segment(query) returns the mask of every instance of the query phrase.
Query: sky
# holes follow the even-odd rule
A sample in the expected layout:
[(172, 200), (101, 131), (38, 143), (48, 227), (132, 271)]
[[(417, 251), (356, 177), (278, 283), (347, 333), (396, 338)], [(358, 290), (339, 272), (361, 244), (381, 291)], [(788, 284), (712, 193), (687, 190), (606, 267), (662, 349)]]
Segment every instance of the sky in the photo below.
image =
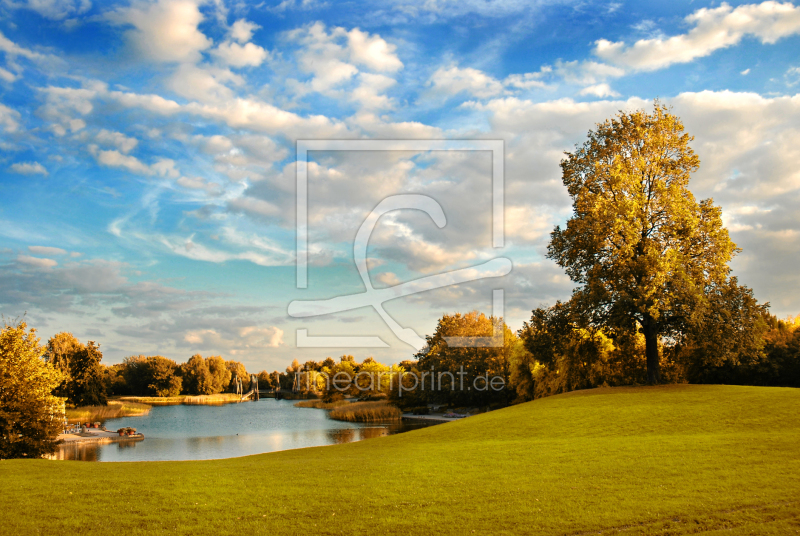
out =
[[(492, 277), (393, 298), (382, 305), (399, 326), (424, 338), (443, 314), (476, 310), (491, 314), (493, 290), (503, 289), (503, 314), (511, 330), (520, 328), (533, 308), (569, 298), (574, 283), (545, 255), (550, 231), (570, 218), (570, 199), (561, 181), (559, 162), (597, 124), (623, 110), (650, 109), (657, 98), (682, 119), (701, 164), (689, 185), (697, 199), (713, 198), (740, 252), (731, 263), (733, 273), (780, 317), (800, 314), (800, 8), (792, 3), (635, 2), (476, 0), (387, 0), (380, 2), (175, 0), (104, 2), (85, 0), (0, 0), (0, 311), (8, 320), (21, 317), (45, 339), (63, 330), (100, 343), (107, 365), (131, 355), (164, 355), (182, 363), (195, 353), (240, 360), (252, 371), (283, 369), (295, 358), (302, 362), (347, 354), (392, 363), (411, 358), (415, 349), (396, 335), (371, 306), (306, 318), (289, 316), (289, 303), (365, 293), (352, 248), (359, 227), (382, 200), (401, 194), (427, 195), (441, 208), (446, 223), (418, 210), (394, 210), (377, 219), (366, 254), (370, 285), (396, 296), (403, 283), (460, 269)], [(297, 288), (296, 149), (298, 140), (502, 140), (502, 248), (493, 239), (494, 153), (483, 150), (315, 150), (307, 154), (308, 288)], [(298, 347), (298, 329), (311, 337), (378, 336), (382, 347)], [(498, 257), (511, 260), (511, 273), (481, 271), (475, 267)]]

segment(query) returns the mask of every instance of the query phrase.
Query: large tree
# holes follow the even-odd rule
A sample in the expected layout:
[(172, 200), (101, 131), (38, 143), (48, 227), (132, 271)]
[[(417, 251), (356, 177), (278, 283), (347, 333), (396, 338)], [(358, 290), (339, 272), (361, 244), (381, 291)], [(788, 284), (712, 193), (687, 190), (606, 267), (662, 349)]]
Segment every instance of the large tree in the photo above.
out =
[(27, 325), (23, 322), (16, 325), (5, 325), (0, 333), (0, 459), (27, 457), (37, 457), (54, 452), (57, 445), (56, 438), (63, 425), (63, 403), (50, 392), (58, 386), (63, 378), (63, 374), (53, 366), (41, 359), (45, 349), (40, 345), (34, 329), (26, 330)]
[(103, 380), (104, 373), (101, 361), (103, 357), (98, 344), (93, 341), (89, 341), (88, 345), (82, 348), (73, 355), (69, 365), (70, 375), (70, 380), (67, 385), (67, 392), (70, 403), (76, 406), (107, 405), (107, 399)]
[(681, 338), (699, 324), (714, 304), (708, 297), (728, 283), (729, 270), (728, 263), (737, 250), (722, 223), (720, 210), (711, 199), (697, 201), (688, 188), (690, 174), (699, 168), (699, 159), (688, 145), (693, 138), (685, 132), (681, 121), (665, 107), (656, 102), (653, 112), (620, 113), (588, 133), (588, 139), (561, 162), (563, 182), (572, 198), (573, 215), (564, 228), (558, 227), (552, 232), (548, 253), (579, 286), (573, 294), (574, 304), (585, 311), (593, 324), (624, 332), (639, 331), (645, 336), (648, 382), (659, 383), (659, 339), (663, 337)]
[(67, 397), (68, 386), (71, 380), (70, 373), (70, 364), (74, 356), (80, 351), (84, 349), (84, 345), (71, 333), (67, 332), (61, 332), (51, 337), (48, 341), (44, 358), (49, 363), (62, 373), (64, 377), (63, 383), (54, 390), (54, 394)]

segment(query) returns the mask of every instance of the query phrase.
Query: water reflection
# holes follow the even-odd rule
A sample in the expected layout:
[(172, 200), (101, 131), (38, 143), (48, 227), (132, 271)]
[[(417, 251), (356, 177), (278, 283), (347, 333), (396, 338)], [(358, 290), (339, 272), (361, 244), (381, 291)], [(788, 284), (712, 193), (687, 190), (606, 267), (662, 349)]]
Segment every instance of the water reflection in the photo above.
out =
[(112, 444), (76, 443), (61, 445), (54, 458), (64, 460), (100, 461), (200, 460), (233, 457), (298, 448), (346, 443), (385, 436), (424, 426), (418, 424), (410, 425), (402, 423), (379, 423), (363, 424), (328, 420), (326, 411), (306, 408), (295, 408), (292, 401), (267, 399), (261, 401), (219, 406), (157, 406), (146, 416), (108, 420), (105, 424), (110, 430), (128, 426), (135, 427), (146, 436), (143, 441), (128, 440)]

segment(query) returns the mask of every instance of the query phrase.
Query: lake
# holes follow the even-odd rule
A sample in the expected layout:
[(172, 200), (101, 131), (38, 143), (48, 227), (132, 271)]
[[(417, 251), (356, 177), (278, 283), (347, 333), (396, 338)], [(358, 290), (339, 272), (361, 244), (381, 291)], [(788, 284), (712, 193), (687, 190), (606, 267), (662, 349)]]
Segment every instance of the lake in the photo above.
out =
[(148, 415), (107, 420), (104, 424), (110, 430), (132, 426), (145, 435), (145, 440), (105, 444), (81, 443), (60, 446), (56, 454), (57, 459), (107, 462), (124, 461), (202, 460), (236, 457), (299, 448), (346, 443), (384, 436), (426, 426), (425, 424), (392, 423), (350, 423), (328, 419), (326, 410), (294, 407), (295, 401), (285, 400), (263, 399), (259, 401), (210, 406), (195, 405), (154, 406)]

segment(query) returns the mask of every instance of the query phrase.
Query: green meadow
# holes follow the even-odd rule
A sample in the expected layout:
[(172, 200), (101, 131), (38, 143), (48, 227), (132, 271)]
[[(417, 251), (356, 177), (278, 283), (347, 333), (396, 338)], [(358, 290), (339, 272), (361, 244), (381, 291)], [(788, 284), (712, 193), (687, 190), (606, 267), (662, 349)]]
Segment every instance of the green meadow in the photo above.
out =
[(349, 444), (296, 450), (232, 459), (196, 462), (98, 463), (33, 460), (0, 461), (2, 534), (400, 534), (800, 534), (800, 389), (721, 386), (673, 385), (667, 386), (585, 390), (547, 398), (445, 424), (388, 437)]

